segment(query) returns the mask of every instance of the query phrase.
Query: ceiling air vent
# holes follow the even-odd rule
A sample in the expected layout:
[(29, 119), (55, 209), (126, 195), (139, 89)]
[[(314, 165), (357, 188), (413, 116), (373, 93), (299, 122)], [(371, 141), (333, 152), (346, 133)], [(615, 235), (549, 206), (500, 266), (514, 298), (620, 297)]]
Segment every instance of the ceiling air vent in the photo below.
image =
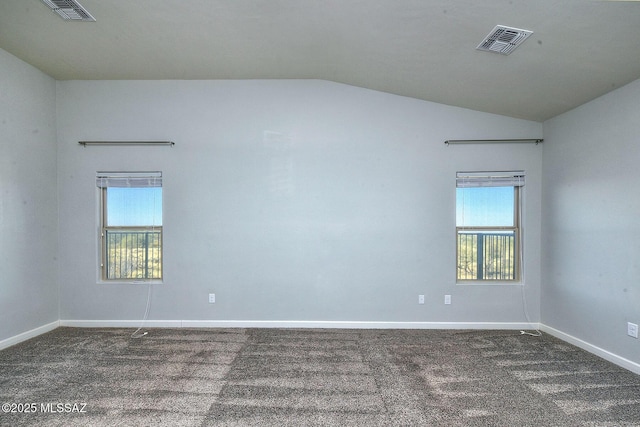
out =
[(478, 45), (477, 50), (493, 52), (508, 55), (514, 50), (532, 34), (532, 31), (497, 25), (482, 42)]
[(64, 20), (84, 21), (93, 22), (97, 20), (75, 0), (41, 0)]

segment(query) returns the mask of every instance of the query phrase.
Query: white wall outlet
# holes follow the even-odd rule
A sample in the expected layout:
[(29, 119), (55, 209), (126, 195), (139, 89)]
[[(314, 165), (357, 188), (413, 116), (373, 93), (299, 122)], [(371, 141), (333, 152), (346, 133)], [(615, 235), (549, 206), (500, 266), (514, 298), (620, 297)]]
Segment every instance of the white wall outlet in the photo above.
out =
[(630, 322), (628, 322), (627, 327), (627, 333), (629, 336), (637, 339), (638, 337), (638, 325)]
[(451, 295), (445, 295), (444, 298), (444, 304), (446, 305), (450, 305), (451, 303)]
[(215, 303), (215, 293), (209, 293), (209, 295), (208, 299), (209, 303)]
[(425, 302), (425, 296), (423, 295), (419, 295), (418, 298), (418, 303), (420, 304), (424, 304)]

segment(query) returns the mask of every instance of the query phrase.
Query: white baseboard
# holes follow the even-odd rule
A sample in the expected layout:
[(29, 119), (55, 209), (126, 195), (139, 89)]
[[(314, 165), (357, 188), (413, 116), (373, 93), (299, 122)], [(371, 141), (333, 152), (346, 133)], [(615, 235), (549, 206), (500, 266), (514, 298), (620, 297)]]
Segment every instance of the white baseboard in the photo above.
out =
[(223, 328), (316, 328), (339, 329), (455, 329), (459, 330), (468, 329), (536, 329), (538, 324), (518, 323), (484, 322), (403, 322), (389, 321), (385, 322), (375, 321), (259, 321), (237, 320), (220, 320), (204, 321), (182, 320), (182, 326), (196, 328), (200, 327)]
[(505, 329), (509, 330), (532, 329), (538, 329), (539, 323), (482, 322), (397, 322), (359, 321), (280, 321), (274, 320), (270, 321), (254, 320), (148, 320), (144, 322), (137, 320), (60, 320), (60, 326), (77, 327), (119, 327), (136, 328), (140, 327), (151, 328), (322, 328), (345, 329), (455, 329), (459, 330), (470, 329), (481, 329), (490, 330)]
[(40, 335), (55, 329), (59, 326), (59, 321), (55, 321), (50, 323), (33, 329), (22, 333), (12, 337), (0, 341), (0, 350), (4, 349)]
[(622, 357), (570, 335), (551, 327), (541, 324), (540, 328), (542, 331), (591, 353), (630, 371), (640, 375), (640, 364)]
[(148, 328), (182, 328), (182, 321), (178, 320), (149, 320), (145, 321), (137, 320), (60, 320), (60, 327), (67, 327), (92, 328), (137, 328), (141, 327)]

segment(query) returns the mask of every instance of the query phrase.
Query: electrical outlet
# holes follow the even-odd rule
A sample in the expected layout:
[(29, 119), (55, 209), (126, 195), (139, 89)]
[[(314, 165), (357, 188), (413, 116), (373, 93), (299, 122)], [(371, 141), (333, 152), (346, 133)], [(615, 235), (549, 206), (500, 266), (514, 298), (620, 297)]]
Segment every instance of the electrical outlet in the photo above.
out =
[(215, 303), (215, 293), (209, 293), (209, 300), (208, 298), (209, 303)]
[(420, 304), (424, 304), (425, 302), (425, 296), (423, 295), (419, 295), (418, 298), (418, 303)]
[(445, 295), (444, 300), (444, 304), (446, 305), (450, 305), (451, 303), (451, 295)]
[(627, 327), (627, 332), (628, 336), (638, 339), (638, 325), (630, 322), (628, 322)]

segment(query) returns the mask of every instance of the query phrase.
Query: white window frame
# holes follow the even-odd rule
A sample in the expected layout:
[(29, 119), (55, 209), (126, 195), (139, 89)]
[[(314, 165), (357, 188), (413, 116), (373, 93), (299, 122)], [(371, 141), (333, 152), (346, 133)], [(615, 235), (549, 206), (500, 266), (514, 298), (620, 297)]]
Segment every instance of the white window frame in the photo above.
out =
[[(459, 226), (456, 220), (456, 283), (461, 284), (521, 284), (523, 279), (522, 268), (523, 261), (522, 236), (522, 202), (523, 188), (525, 184), (525, 171), (492, 171), (470, 172), (456, 172), (456, 188), (491, 187), (513, 187), (514, 191), (513, 207), (514, 215), (512, 225), (496, 226)], [(486, 278), (483, 265), (477, 265), (475, 272), (476, 278), (460, 277), (461, 251), (461, 235), (468, 234), (475, 234), (477, 239), (481, 236), (492, 236), (497, 243), (500, 239), (500, 233), (513, 233), (513, 256), (511, 262), (513, 273), (512, 277), (503, 277), (506, 275), (499, 275), (495, 278)], [(476, 248), (476, 256), (483, 260), (483, 256), (478, 254)], [(456, 204), (456, 213), (458, 206)]]
[[(105, 284), (159, 284), (163, 283), (164, 273), (163, 269), (164, 263), (164, 256), (163, 225), (115, 226), (109, 226), (107, 215), (107, 192), (109, 187), (141, 188), (156, 187), (162, 187), (162, 172), (158, 171), (150, 172), (96, 172), (96, 185), (98, 192), (98, 261), (97, 282)], [(131, 233), (133, 235), (143, 235), (148, 238), (151, 233), (159, 240), (159, 265), (159, 273), (154, 277), (109, 277), (107, 269), (109, 260), (107, 254), (108, 236), (109, 232)], [(145, 263), (148, 270), (148, 256)], [(146, 245), (145, 250), (150, 246)]]

